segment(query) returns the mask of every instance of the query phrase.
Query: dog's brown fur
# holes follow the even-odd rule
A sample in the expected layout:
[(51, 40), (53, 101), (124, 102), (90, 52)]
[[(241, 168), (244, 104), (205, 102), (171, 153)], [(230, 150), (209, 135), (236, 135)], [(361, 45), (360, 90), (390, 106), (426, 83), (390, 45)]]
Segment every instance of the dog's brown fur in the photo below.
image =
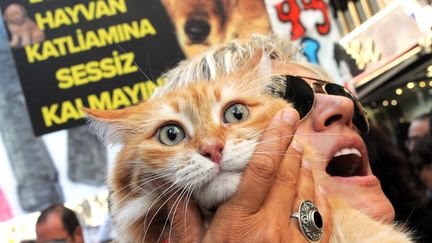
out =
[(22, 6), (18, 4), (10, 4), (6, 9), (4, 13), (4, 18), (11, 35), (10, 46), (14, 48), (18, 48), (30, 44), (36, 43), (42, 41), (45, 37), (44, 32), (38, 28), (36, 24), (28, 17), (26, 9)]
[[(231, 40), (235, 38), (248, 38), (253, 33), (266, 34), (270, 33), (271, 28), (264, 2), (263, 0), (161, 0), (174, 25), (176, 30), (179, 43), (185, 55), (190, 58), (206, 50), (211, 46)], [(200, 38), (193, 40), (186, 30), (187, 23), (192, 20), (196, 20), (207, 27), (208, 34), (203, 34)]]

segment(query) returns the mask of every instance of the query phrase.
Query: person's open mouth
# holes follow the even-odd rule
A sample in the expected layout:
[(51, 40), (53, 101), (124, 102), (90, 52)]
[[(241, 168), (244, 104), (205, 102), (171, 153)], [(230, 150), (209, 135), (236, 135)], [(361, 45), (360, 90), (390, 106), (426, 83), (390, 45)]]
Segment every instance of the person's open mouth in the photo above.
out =
[(343, 148), (335, 153), (333, 157), (329, 162), (326, 168), (326, 172), (331, 176), (347, 177), (360, 176), (367, 176), (367, 171), (364, 164), (361, 153), (358, 149), (354, 148)]

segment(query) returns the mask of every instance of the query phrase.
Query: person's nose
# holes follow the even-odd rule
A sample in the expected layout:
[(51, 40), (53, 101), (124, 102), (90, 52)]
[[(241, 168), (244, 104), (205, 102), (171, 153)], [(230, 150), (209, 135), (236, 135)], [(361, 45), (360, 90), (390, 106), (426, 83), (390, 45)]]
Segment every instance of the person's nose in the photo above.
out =
[(353, 101), (347, 97), (321, 94), (317, 93), (315, 99), (315, 105), (312, 111), (313, 124), (314, 130), (322, 132), (334, 126), (345, 126), (352, 127), (353, 125), (352, 121), (354, 105)]

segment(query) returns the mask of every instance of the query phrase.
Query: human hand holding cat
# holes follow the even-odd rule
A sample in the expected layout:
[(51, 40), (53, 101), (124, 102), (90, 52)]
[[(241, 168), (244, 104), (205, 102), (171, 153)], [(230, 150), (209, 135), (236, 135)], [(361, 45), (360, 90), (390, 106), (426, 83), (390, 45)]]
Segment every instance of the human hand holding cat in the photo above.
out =
[(190, 202), (180, 204), (172, 217), (172, 231), (176, 242), (199, 242), (201, 238), (205, 242), (307, 242), (300, 230), (296, 219), (289, 217), (293, 212), (297, 211), (299, 203), (306, 198), (316, 202), (324, 221), (324, 234), (321, 242), (328, 242), (331, 229), (330, 207), (320, 192), (315, 193), (315, 187), (311, 171), (304, 166), (300, 167), (302, 159), (303, 149), (301, 145), (293, 140), (293, 136), (296, 130), (299, 118), (297, 112), (291, 108), (287, 108), (278, 112), (268, 126), (243, 176), (237, 191), (233, 197), (219, 207), (209, 227), (202, 237), (202, 222), (196, 205)]

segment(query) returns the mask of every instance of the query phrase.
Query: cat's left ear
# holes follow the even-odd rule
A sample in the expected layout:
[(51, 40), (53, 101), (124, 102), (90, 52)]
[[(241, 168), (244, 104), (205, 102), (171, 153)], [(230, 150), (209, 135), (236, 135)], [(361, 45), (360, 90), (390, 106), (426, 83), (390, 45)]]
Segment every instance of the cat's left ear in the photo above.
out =
[(90, 128), (99, 138), (102, 141), (106, 144), (119, 144), (123, 143), (125, 137), (128, 131), (133, 129), (127, 121), (130, 114), (130, 112), (128, 112), (128, 108), (117, 110), (98, 110), (86, 108), (81, 108), (86, 114), (89, 122)]

